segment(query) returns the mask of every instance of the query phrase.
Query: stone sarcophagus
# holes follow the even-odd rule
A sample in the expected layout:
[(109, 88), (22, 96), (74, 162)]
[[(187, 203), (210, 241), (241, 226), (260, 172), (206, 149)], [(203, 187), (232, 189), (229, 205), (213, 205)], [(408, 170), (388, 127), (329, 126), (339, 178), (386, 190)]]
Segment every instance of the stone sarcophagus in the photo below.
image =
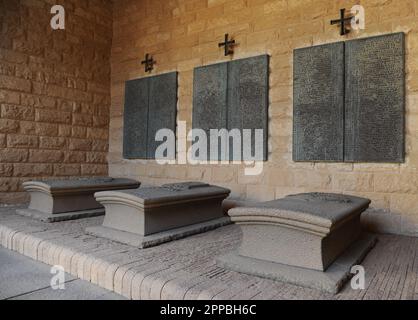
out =
[(228, 189), (197, 182), (189, 182), (177, 184), (170, 184), (157, 187), (140, 188), (135, 190), (100, 192), (95, 195), (97, 201), (105, 207), (106, 213), (103, 225), (98, 227), (91, 227), (86, 229), (87, 233), (102, 237), (141, 248), (151, 247), (156, 245), (213, 229), (230, 223), (230, 219), (224, 215), (222, 208), (222, 202), (231, 193)]
[(113, 190), (134, 189), (139, 188), (140, 184), (138, 181), (122, 178), (97, 177), (93, 178), (80, 178), (68, 180), (56, 180), (32, 181), (23, 183), (24, 189), (29, 193), (31, 198), (28, 209), (18, 210), (17, 213), (28, 216), (47, 222), (56, 222), (96, 216), (104, 214), (104, 209), (102, 205), (95, 200), (94, 195), (98, 191)]
[(241, 272), (252, 274), (335, 293), (339, 290), (349, 275), (351, 267), (359, 263), (376, 242), (373, 236), (362, 233), (360, 221), (361, 214), (368, 208), (371, 200), (345, 195), (312, 193), (290, 196), (285, 198), (248, 207), (233, 208), (228, 212), (232, 221), (241, 226), (243, 237), (239, 251), (220, 258), (218, 263), (225, 267)]

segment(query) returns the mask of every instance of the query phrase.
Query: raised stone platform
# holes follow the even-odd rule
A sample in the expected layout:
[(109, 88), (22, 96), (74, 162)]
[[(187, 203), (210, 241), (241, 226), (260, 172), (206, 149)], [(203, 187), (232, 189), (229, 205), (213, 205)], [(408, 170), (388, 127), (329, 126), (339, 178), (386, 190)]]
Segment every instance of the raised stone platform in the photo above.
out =
[(219, 259), (219, 264), (237, 271), (289, 282), (335, 293), (339, 290), (349, 274), (352, 266), (360, 262), (367, 252), (374, 246), (375, 237), (371, 235), (361, 235), (360, 215), (368, 208), (371, 200), (344, 195), (312, 193), (291, 196), (278, 200), (259, 204), (255, 206), (234, 208), (228, 211), (232, 221), (240, 225), (243, 233), (243, 239), (239, 251)]
[(94, 193), (101, 191), (112, 190), (135, 189), (141, 186), (139, 182), (131, 179), (119, 178), (97, 177), (95, 178), (81, 178), (66, 180), (56, 180), (32, 181), (23, 183), (23, 187), (30, 194), (31, 200), (28, 208), (17, 210), (17, 213), (26, 216), (46, 222), (57, 222), (96, 216), (104, 214), (104, 207), (94, 199)]
[(223, 214), (222, 202), (231, 193), (228, 189), (197, 182), (188, 182), (177, 184), (170, 184), (159, 187), (140, 188), (135, 190), (100, 192), (95, 195), (97, 201), (105, 207), (106, 213), (103, 225), (86, 229), (87, 233), (141, 248), (145, 248), (158, 245), (162, 243), (186, 237), (195, 234), (200, 233), (226, 225), (230, 223), (230, 219)]
[(51, 265), (62, 265), (67, 273), (120, 294), (129, 299), (160, 299), (251, 300), (265, 299), (274, 300), (304, 299), (323, 300), (371, 300), (418, 299), (418, 238), (402, 236), (380, 235), (377, 245), (365, 258), (361, 264), (366, 272), (365, 290), (353, 290), (348, 282), (336, 296), (322, 291), (281, 282), (237, 272), (217, 266), (214, 262), (218, 257), (238, 249), (243, 235), (239, 226), (233, 224), (204, 233), (144, 250), (116, 243), (106, 239), (85, 235), (84, 228), (99, 225), (103, 222), (103, 216), (51, 224), (45, 223), (15, 214), (16, 207), (4, 207), (0, 206), (0, 245), (36, 260)]

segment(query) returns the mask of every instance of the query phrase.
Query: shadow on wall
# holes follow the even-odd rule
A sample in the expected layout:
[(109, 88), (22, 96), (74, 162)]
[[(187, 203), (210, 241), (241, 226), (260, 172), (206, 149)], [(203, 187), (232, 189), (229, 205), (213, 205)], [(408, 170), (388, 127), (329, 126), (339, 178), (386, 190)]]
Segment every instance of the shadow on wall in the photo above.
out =
[(363, 214), (361, 220), (363, 227), (372, 232), (378, 233), (391, 234), (401, 234), (413, 236), (417, 237), (418, 233), (418, 227), (415, 221), (409, 217), (396, 214), (382, 209), (370, 208)]

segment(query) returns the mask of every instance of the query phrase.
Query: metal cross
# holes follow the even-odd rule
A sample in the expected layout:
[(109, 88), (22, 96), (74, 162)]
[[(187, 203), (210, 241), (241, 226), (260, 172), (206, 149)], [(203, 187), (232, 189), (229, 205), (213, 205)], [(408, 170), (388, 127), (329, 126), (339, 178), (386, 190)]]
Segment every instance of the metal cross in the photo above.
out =
[(225, 34), (225, 41), (221, 43), (219, 43), (219, 48), (224, 47), (224, 52), (225, 56), (232, 55), (233, 53), (232, 47), (235, 45), (235, 40), (229, 40), (229, 34)]
[(351, 31), (345, 27), (348, 22), (352, 20), (353, 17), (352, 16), (348, 17), (345, 17), (345, 10), (347, 9), (340, 9), (340, 18), (335, 20), (331, 20), (331, 25), (339, 24), (340, 26), (340, 35), (342, 36), (349, 33)]
[(156, 62), (148, 53), (145, 56), (145, 60), (140, 63), (144, 65), (145, 65), (145, 72), (151, 72), (153, 69), (153, 67)]

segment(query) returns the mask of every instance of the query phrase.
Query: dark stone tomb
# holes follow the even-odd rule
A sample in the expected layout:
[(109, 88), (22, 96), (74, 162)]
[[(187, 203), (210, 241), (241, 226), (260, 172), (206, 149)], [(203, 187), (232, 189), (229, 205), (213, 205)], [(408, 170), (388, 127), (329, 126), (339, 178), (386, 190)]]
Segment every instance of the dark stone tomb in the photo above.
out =
[(104, 191), (134, 189), (140, 187), (140, 182), (131, 179), (104, 177), (87, 177), (85, 178), (75, 178), (67, 180), (56, 180), (30, 181), (23, 183), (23, 187), (30, 195), (30, 203), (27, 209), (16, 210), (18, 214), (26, 216), (46, 222), (57, 222), (103, 215), (105, 210), (102, 205), (94, 199), (94, 193)]
[(373, 235), (362, 233), (360, 221), (361, 214), (369, 207), (370, 200), (352, 196), (335, 194), (310, 193), (290, 196), (283, 199), (240, 207), (233, 208), (228, 211), (231, 220), (240, 226), (243, 234), (241, 246), (238, 251), (219, 258), (218, 265), (240, 272), (317, 289), (336, 294), (349, 277), (352, 266), (360, 263), (367, 253), (374, 245), (376, 240)]
[(89, 234), (106, 238), (141, 248), (145, 248), (155, 246), (165, 242), (171, 241), (217, 228), (230, 223), (229, 217), (225, 216), (222, 207), (222, 201), (229, 196), (231, 190), (198, 182), (185, 182), (187, 183), (170, 184), (159, 187), (149, 187), (112, 192), (99, 192), (95, 194), (96, 200), (106, 208), (106, 215), (102, 226), (91, 227), (86, 230)]

